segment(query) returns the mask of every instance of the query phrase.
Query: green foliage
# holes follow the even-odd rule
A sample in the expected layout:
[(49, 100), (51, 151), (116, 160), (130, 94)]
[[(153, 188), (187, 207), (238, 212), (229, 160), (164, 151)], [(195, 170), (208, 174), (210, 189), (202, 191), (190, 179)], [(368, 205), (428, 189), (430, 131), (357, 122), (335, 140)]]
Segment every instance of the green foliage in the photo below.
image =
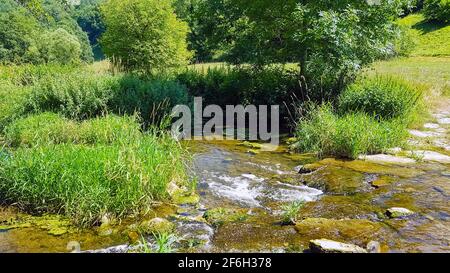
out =
[(139, 114), (145, 124), (159, 124), (165, 116), (169, 114), (175, 105), (188, 103), (188, 96), (186, 88), (174, 80), (161, 78), (159, 79), (145, 79), (130, 75), (124, 75), (120, 81), (120, 87), (116, 89), (108, 105), (110, 110), (116, 113), (128, 114), (131, 115), (135, 113)]
[(416, 47), (416, 36), (413, 30), (412, 31), (409, 27), (403, 26), (399, 26), (399, 30), (400, 30), (397, 37), (394, 41), (394, 50), (393, 55), (400, 56), (408, 56), (413, 52), (415, 47)]
[(83, 32), (76, 22), (70, 15), (68, 11), (69, 7), (60, 1), (50, 0), (46, 1), (30, 0), (17, 1), (11, 0), (4, 0), (5, 2), (0, 5), (0, 35), (2, 38), (0, 41), (0, 62), (17, 64), (28, 63), (32, 63), (36, 64), (50, 62), (66, 63), (77, 62), (80, 60), (88, 62), (92, 61), (92, 50), (89, 44), (86, 33)]
[(448, 57), (411, 57), (409, 58), (399, 58), (387, 61), (379, 62), (375, 63), (369, 75), (383, 75), (388, 76), (395, 75), (404, 79), (418, 88), (428, 91), (425, 95), (429, 98), (439, 99), (439, 95), (446, 94), (450, 94), (450, 67), (448, 64)]
[(89, 146), (69, 144), (50, 145), (38, 146), (32, 149), (26, 148), (18, 148), (12, 155), (0, 158), (0, 198), (3, 204), (14, 204), (29, 212), (40, 213), (62, 213), (71, 218), (74, 223), (83, 226), (95, 224), (106, 214), (121, 219), (131, 214), (144, 213), (151, 209), (153, 201), (168, 197), (166, 189), (169, 182), (185, 178), (183, 151), (177, 143), (169, 137), (157, 137), (153, 135), (146, 135), (134, 141), (130, 141), (126, 144), (116, 143), (109, 145), (99, 145)]
[(300, 64), (300, 72), (309, 88), (313, 90), (317, 97), (331, 97), (337, 94), (351, 81), (362, 67), (378, 59), (390, 54), (392, 50), (392, 43), (397, 35), (398, 30), (393, 20), (401, 14), (404, 0), (386, 1), (380, 1), (376, 5), (371, 1), (348, 0), (344, 1), (330, 1), (326, 0), (302, 1), (291, 0), (282, 2), (272, 1), (256, 1), (230, 0), (234, 9), (228, 9), (227, 12), (232, 11), (234, 16), (223, 16), (230, 19), (234, 27), (228, 29), (234, 34), (228, 41), (229, 47), (227, 60), (236, 63), (243, 63), (247, 62), (258, 65), (281, 62), (294, 62)]
[(424, 0), (424, 7), (423, 11), (425, 15), (426, 19), (431, 21), (434, 20), (444, 23), (449, 23), (450, 21), (450, 0)]
[(101, 6), (101, 10), (106, 27), (106, 31), (101, 38), (101, 43), (104, 53), (114, 61), (127, 69), (140, 71), (150, 73), (167, 70), (169, 68), (177, 68), (187, 64), (187, 61), (191, 55), (187, 49), (186, 36), (188, 32), (188, 28), (187, 24), (177, 19), (169, 0), (107, 0)]
[(106, 75), (94, 75), (87, 72), (71, 73), (45, 76), (34, 86), (27, 103), (27, 111), (32, 112), (43, 112), (47, 111), (58, 112), (69, 118), (78, 119), (84, 119), (101, 115), (107, 112), (108, 107), (108, 103), (120, 85), (119, 78)]
[(72, 35), (64, 29), (59, 28), (54, 31), (49, 32), (45, 34), (40, 38), (39, 43), (39, 51), (41, 52), (42, 56), (46, 63), (71, 64), (75, 64), (80, 62), (80, 57), (82, 53), (81, 46), (76, 36)]
[(178, 240), (178, 239), (174, 234), (165, 232), (161, 232), (163, 233), (154, 233), (153, 235), (155, 240), (156, 248), (156, 253), (172, 253), (176, 251), (175, 247), (174, 249), (174, 245)]
[(27, 16), (23, 10), (15, 10), (17, 11), (4, 12), (0, 12), (0, 63), (14, 63), (39, 62), (40, 54), (37, 47), (36, 36), (41, 30), (37, 22), (31, 17)]
[(230, 68), (232, 67), (219, 67), (211, 68), (201, 71), (190, 69), (178, 75), (177, 80), (187, 87), (190, 95), (195, 96), (200, 96), (204, 99), (205, 103), (212, 104), (217, 104), (222, 106), (229, 105), (245, 104), (264, 105), (283, 105), (283, 102), (288, 99), (291, 94), (299, 91), (300, 87), (296, 74), (292, 70), (279, 66), (272, 66), (259, 69), (254, 69), (250, 67)]
[(421, 91), (404, 81), (397, 78), (389, 77), (377, 76), (375, 77), (361, 80), (348, 87), (339, 98), (339, 104), (338, 108), (340, 113), (344, 114), (352, 112), (363, 112), (373, 116), (380, 120), (386, 120), (396, 118), (409, 119), (409, 116), (414, 113), (422, 102), (422, 95)]
[(12, 121), (16, 118), (20, 117), (25, 110), (25, 106), (27, 98), (30, 92), (31, 92), (29, 88), (17, 86), (9, 82), (0, 79), (0, 134), (5, 127)]
[(187, 22), (191, 30), (188, 34), (188, 43), (189, 49), (195, 53), (195, 62), (202, 62), (216, 60), (222, 60), (227, 53), (230, 47), (229, 43), (233, 40), (237, 33), (242, 28), (238, 25), (244, 23), (239, 20), (236, 11), (236, 7), (231, 0), (175, 0), (173, 4), (177, 15), (180, 19)]
[(283, 205), (282, 208), (282, 222), (286, 224), (294, 224), (297, 222), (299, 214), (300, 209), (304, 206), (304, 202), (298, 201), (294, 201), (294, 202), (287, 204)]
[(102, 0), (81, 0), (79, 5), (74, 8), (73, 15), (76, 19), (78, 24), (85, 33), (86, 31), (95, 56), (97, 60), (103, 57), (99, 43), (100, 36), (104, 33), (105, 29), (104, 23), (100, 11), (100, 4)]
[(300, 120), (297, 125), (296, 135), (298, 142), (293, 145), (293, 148), (302, 152), (314, 152), (319, 154), (319, 156), (334, 156), (354, 159), (363, 154), (374, 154), (384, 152), (388, 149), (394, 147), (401, 146), (408, 136), (405, 122), (400, 119), (394, 119), (390, 121), (378, 121), (368, 114), (359, 112), (346, 114), (342, 116), (336, 115), (330, 105), (324, 105), (311, 110), (308, 116)]
[(140, 126), (135, 117), (124, 116), (120, 117), (111, 115), (84, 121), (80, 123), (64, 118), (57, 114), (47, 112), (29, 116), (15, 121), (8, 126), (5, 131), (5, 138), (9, 146), (18, 147), (32, 147), (50, 144), (71, 144), (109, 144), (117, 142), (125, 143), (128, 141), (133, 141), (141, 137)]

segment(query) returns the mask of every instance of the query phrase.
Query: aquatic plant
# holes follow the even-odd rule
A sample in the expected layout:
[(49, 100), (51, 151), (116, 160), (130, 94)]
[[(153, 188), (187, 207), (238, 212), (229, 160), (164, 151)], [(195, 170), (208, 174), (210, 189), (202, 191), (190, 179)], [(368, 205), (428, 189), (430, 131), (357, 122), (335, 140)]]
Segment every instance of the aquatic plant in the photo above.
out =
[(156, 252), (159, 253), (172, 253), (176, 251), (174, 245), (178, 240), (177, 236), (172, 233), (164, 232), (161, 232), (157, 233), (153, 233), (156, 245)]
[(295, 201), (288, 204), (286, 204), (281, 207), (282, 209), (282, 222), (285, 224), (294, 224), (297, 222), (299, 214), (300, 209), (304, 206), (304, 202), (300, 201)]

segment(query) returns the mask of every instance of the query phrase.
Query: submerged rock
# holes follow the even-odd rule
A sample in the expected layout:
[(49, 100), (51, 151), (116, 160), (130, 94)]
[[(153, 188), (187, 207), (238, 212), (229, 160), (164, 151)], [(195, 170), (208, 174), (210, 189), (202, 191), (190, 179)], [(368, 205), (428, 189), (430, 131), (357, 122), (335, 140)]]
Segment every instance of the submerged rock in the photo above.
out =
[(214, 226), (220, 226), (228, 222), (234, 222), (243, 221), (247, 219), (249, 217), (248, 210), (244, 209), (239, 209), (219, 208), (209, 209), (204, 215), (204, 218), (211, 224)]
[(405, 208), (397, 207), (393, 207), (386, 210), (386, 215), (390, 218), (398, 218), (408, 216), (414, 214), (414, 212)]
[(319, 239), (317, 240), (311, 240), (310, 243), (310, 249), (312, 252), (319, 253), (366, 253), (368, 252), (364, 249), (356, 245), (343, 243), (331, 240), (325, 239)]
[(165, 219), (161, 218), (154, 218), (150, 220), (142, 222), (139, 226), (138, 228), (140, 232), (147, 234), (158, 233), (169, 233), (173, 231), (175, 227), (173, 223)]
[(242, 146), (253, 149), (260, 149), (262, 148), (262, 144), (256, 143), (245, 141), (237, 145)]
[(365, 244), (375, 238), (373, 238), (382, 227), (380, 223), (362, 219), (343, 219), (339, 220), (320, 218), (308, 218), (297, 223), (295, 227), (296, 231), (302, 236), (306, 238), (328, 238), (332, 240), (347, 241), (360, 244)]
[(410, 130), (409, 130), (409, 133), (414, 136), (417, 137), (421, 138), (438, 137), (444, 135), (441, 133), (429, 131)]
[(376, 188), (378, 188), (388, 186), (392, 184), (395, 180), (393, 177), (387, 176), (381, 176), (376, 179), (372, 181), (371, 180), (371, 185)]
[(402, 148), (398, 147), (393, 147), (395, 148), (391, 148), (386, 151), (388, 154), (395, 155), (401, 152), (402, 150)]
[(301, 165), (294, 167), (294, 171), (300, 174), (307, 174), (316, 171), (318, 168), (312, 164), (308, 164), (306, 165)]
[(370, 155), (360, 156), (359, 159), (368, 161), (384, 163), (399, 164), (412, 164), (416, 162), (414, 159), (403, 157), (390, 155), (382, 154), (378, 154), (376, 155)]

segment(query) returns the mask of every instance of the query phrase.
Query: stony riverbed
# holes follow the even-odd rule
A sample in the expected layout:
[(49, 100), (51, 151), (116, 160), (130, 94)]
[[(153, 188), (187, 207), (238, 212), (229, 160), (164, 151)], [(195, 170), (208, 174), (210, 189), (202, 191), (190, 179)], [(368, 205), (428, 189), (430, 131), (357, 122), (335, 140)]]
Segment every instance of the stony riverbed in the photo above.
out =
[[(155, 217), (170, 224), (178, 238), (176, 245), (178, 251), (197, 252), (250, 252), (308, 252), (310, 239), (327, 239), (355, 245), (364, 249), (370, 241), (379, 242), (382, 252), (450, 252), (450, 145), (449, 141), (450, 113), (448, 102), (435, 113), (432, 120), (417, 130), (411, 130), (410, 149), (393, 149), (388, 154), (362, 157), (358, 160), (350, 161), (328, 158), (319, 160), (313, 155), (291, 154), (285, 145), (274, 152), (264, 152), (259, 145), (234, 141), (201, 142), (195, 141), (186, 144), (194, 154), (193, 170), (198, 180), (197, 197), (184, 199), (173, 205), (158, 204), (149, 217), (150, 225)], [(82, 250), (96, 250), (100, 252), (128, 252), (137, 250), (130, 243), (138, 244), (143, 241), (134, 230), (135, 224), (132, 219), (119, 223), (112, 222), (89, 230), (74, 229), (67, 220), (54, 216), (37, 217), (21, 214), (10, 208), (1, 208), (0, 213), (0, 252), (66, 252), (68, 242), (77, 242)], [(295, 201), (304, 201), (295, 224), (286, 225), (281, 222), (282, 206)], [(393, 208), (400, 209), (398, 215), (388, 211)]]

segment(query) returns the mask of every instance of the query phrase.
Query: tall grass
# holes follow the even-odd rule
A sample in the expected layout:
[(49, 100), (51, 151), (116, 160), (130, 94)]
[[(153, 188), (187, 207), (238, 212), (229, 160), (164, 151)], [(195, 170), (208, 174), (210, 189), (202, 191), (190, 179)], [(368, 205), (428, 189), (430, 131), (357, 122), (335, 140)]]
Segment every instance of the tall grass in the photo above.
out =
[(423, 103), (423, 96), (421, 91), (403, 80), (389, 76), (377, 76), (369, 78), (363, 79), (351, 85), (340, 95), (339, 100), (338, 109), (340, 113), (363, 112), (374, 116), (378, 119), (406, 118), (412, 120), (414, 114)]
[(109, 144), (120, 141), (123, 142), (132, 141), (141, 137), (140, 126), (135, 116), (120, 116), (109, 115), (79, 122), (70, 120), (55, 113), (46, 112), (39, 114), (31, 115), (17, 120), (11, 123), (5, 130), (5, 138), (7, 143), (13, 147), (32, 147), (41, 145), (69, 143), (76, 144)]
[(52, 75), (44, 77), (33, 87), (33, 90), (27, 101), (27, 111), (32, 112), (41, 112), (50, 111), (60, 113), (69, 118), (76, 119), (84, 119), (102, 115), (108, 111), (108, 104), (116, 90), (120, 87), (119, 78), (107, 75), (92, 75), (84, 72), (82, 73), (75, 73), (61, 74), (57, 76)]
[(184, 151), (171, 137), (150, 134), (144, 136), (128, 143), (114, 143), (110, 145), (99, 144), (91, 146), (70, 144), (48, 145), (37, 146), (33, 148), (19, 148), (11, 154), (2, 152), (9, 155), (0, 157), (0, 199), (3, 204), (14, 204), (29, 212), (40, 213), (63, 213), (72, 219), (75, 224), (86, 226), (95, 224), (106, 214), (120, 219), (132, 214), (144, 213), (151, 209), (153, 202), (167, 197), (167, 186), (172, 180), (182, 184), (186, 179)]
[(298, 123), (296, 134), (298, 141), (293, 147), (297, 150), (303, 152), (314, 152), (319, 154), (319, 156), (334, 156), (354, 159), (363, 154), (372, 154), (384, 152), (390, 148), (403, 145), (403, 143), (407, 137), (406, 125), (404, 121), (400, 119), (395, 119), (388, 121), (377, 120), (372, 116), (362, 112), (350, 113), (339, 116), (334, 111), (330, 104), (314, 108), (309, 114)]
[(0, 134), (6, 126), (12, 121), (17, 118), (21, 116), (25, 110), (25, 104), (28, 96), (31, 91), (26, 87), (16, 86), (9, 82), (0, 80)]

